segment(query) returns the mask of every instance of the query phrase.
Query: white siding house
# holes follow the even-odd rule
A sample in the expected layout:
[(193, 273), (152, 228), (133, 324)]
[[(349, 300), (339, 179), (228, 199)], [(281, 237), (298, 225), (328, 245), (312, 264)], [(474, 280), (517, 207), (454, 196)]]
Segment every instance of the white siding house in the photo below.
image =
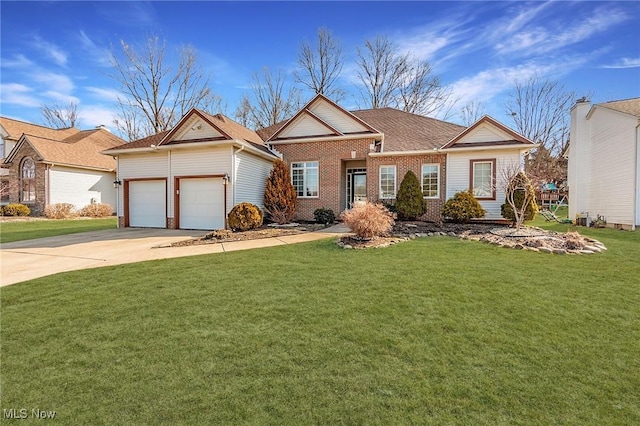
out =
[(49, 200), (47, 204), (66, 203), (73, 204), (78, 210), (89, 204), (101, 203), (108, 204), (113, 207), (115, 212), (116, 200), (116, 191), (113, 186), (113, 181), (115, 176), (114, 172), (101, 171), (59, 166), (53, 166), (48, 169)]
[(194, 109), (189, 112), (172, 130), (108, 150), (104, 154), (118, 156), (118, 179), (120, 183), (118, 203), (119, 226), (158, 227), (211, 230), (225, 228), (227, 215), (233, 206), (241, 202), (250, 202), (262, 207), (265, 181), (277, 157), (267, 149), (258, 135), (222, 115), (213, 116)]
[(571, 110), (571, 125), (568, 172), (569, 196), (569, 215), (572, 219), (578, 214), (585, 214), (594, 221), (599, 216), (603, 216), (609, 226), (632, 229), (640, 225), (640, 141), (640, 98), (592, 105), (586, 101), (577, 103)]

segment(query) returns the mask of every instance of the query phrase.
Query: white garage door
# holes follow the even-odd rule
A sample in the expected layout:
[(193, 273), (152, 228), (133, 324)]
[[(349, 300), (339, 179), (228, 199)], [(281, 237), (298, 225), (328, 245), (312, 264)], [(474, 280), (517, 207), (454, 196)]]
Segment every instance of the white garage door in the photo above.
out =
[(183, 229), (195, 229), (204, 230), (223, 229), (225, 221), (224, 204), (224, 189), (221, 178), (196, 178), (190, 179), (182, 178), (180, 181), (180, 210), (179, 227)]
[(135, 181), (129, 182), (129, 226), (134, 227), (145, 227), (166, 228), (166, 182), (163, 180), (150, 180), (148, 181)]

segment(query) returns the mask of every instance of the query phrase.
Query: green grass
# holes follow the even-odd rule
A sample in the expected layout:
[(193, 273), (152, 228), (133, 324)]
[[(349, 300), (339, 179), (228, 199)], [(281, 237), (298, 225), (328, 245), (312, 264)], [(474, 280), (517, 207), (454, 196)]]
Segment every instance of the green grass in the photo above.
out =
[(94, 231), (106, 229), (115, 229), (117, 225), (117, 220), (114, 216), (109, 218), (78, 220), (44, 220), (32, 221), (0, 222), (0, 242), (3, 243), (40, 238), (83, 232)]
[[(140, 263), (67, 273), (2, 288), (2, 408), (37, 408), (57, 411), (57, 419), (64, 424), (416, 424), (522, 425), (539, 424), (606, 425), (640, 424), (640, 232), (579, 229), (603, 241), (610, 250), (599, 255), (563, 256), (510, 250), (476, 242), (440, 237), (418, 239), (387, 248), (358, 251), (339, 249), (331, 240), (256, 250)], [(550, 225), (557, 230), (567, 229), (566, 225)]]

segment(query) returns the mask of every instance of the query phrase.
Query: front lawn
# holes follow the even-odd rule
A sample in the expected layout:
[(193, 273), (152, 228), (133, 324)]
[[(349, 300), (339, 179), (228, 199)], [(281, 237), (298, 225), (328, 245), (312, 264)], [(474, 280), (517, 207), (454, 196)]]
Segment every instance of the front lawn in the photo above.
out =
[(603, 242), (610, 249), (603, 254), (575, 256), (525, 252), (446, 237), (421, 238), (387, 248), (361, 251), (339, 249), (332, 240), (265, 249), (140, 263), (61, 274), (2, 288), (2, 408), (56, 410), (56, 419), (66, 424), (224, 424), (255, 423), (288, 424), (592, 424), (640, 424), (640, 232), (579, 229)]
[(117, 225), (117, 220), (114, 216), (109, 218), (93, 219), (59, 220), (10, 221), (0, 223), (0, 243), (4, 243), (69, 234), (108, 229), (115, 229)]

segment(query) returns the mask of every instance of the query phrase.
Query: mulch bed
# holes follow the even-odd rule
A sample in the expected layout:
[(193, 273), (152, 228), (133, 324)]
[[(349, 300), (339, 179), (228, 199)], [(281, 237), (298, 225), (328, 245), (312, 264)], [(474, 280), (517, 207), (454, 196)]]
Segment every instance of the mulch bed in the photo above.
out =
[(598, 241), (581, 235), (576, 232), (559, 233), (538, 228), (525, 226), (519, 229), (493, 224), (479, 224), (475, 223), (467, 224), (445, 223), (417, 222), (396, 222), (391, 235), (368, 240), (363, 240), (351, 235), (341, 237), (337, 244), (347, 249), (360, 249), (378, 247), (385, 247), (419, 237), (448, 236), (469, 240), (480, 241), (508, 248), (558, 254), (591, 254), (600, 252), (607, 249), (604, 245)]
[(241, 232), (236, 232), (229, 230), (216, 230), (208, 233), (201, 237), (193, 239), (172, 243), (171, 247), (179, 247), (195, 245), (214, 244), (236, 241), (242, 241), (294, 235), (306, 232), (310, 232), (326, 228), (326, 226), (313, 223), (301, 223), (282, 226), (264, 225), (257, 229)]

